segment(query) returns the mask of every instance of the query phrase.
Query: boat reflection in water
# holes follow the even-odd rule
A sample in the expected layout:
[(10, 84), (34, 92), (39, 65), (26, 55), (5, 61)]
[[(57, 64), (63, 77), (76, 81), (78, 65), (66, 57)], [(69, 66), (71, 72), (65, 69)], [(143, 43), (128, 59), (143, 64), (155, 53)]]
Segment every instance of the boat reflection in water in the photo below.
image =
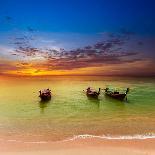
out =
[(44, 112), (46, 108), (46, 106), (47, 108), (50, 102), (50, 100), (41, 100), (40, 102), (39, 100), (39, 105), (41, 112), (41, 113), (45, 113)]

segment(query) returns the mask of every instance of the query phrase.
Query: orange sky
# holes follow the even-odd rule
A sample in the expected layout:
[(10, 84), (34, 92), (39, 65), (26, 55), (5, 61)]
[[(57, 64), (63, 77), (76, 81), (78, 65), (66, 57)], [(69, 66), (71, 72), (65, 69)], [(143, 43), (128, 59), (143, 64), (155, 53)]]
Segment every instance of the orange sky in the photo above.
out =
[[(94, 66), (88, 67), (75, 68), (67, 70), (67, 68), (65, 69), (60, 69), (50, 70), (47, 68), (49, 67), (44, 65), (44, 61), (33, 61), (24, 63), (22, 62), (10, 60), (2, 60), (1, 58), (1, 73), (4, 75), (23, 76), (39, 76), (58, 75), (129, 75), (134, 76), (141, 75), (145, 76), (150, 75), (152, 74), (152, 70), (155, 70), (155, 66), (151, 60), (144, 60), (132, 62), (128, 62), (121, 64), (103, 64), (99, 66), (93, 67)], [(2, 65), (3, 63), (3, 67)]]

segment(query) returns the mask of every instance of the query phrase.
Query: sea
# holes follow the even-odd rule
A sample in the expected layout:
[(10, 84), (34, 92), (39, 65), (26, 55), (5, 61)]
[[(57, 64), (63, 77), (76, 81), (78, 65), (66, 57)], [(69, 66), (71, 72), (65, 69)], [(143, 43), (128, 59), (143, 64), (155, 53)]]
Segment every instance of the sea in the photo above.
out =
[[(0, 77), (0, 140), (9, 141), (19, 141), (27, 143), (45, 143), (51, 141), (61, 141), (72, 140), (80, 138), (90, 138), (95, 137), (103, 139), (138, 139), (155, 138), (155, 77), (126, 77), (117, 76), (119, 77), (97, 76), (53, 76), (51, 77)], [(103, 91), (107, 86), (124, 93), (129, 86), (130, 90), (127, 96), (127, 100), (121, 101), (107, 97)], [(42, 102), (39, 97), (39, 91), (45, 88), (49, 88), (52, 92), (52, 97), (50, 101)], [(97, 91), (101, 87), (101, 93), (98, 99), (88, 98), (85, 93), (86, 87), (91, 87)]]

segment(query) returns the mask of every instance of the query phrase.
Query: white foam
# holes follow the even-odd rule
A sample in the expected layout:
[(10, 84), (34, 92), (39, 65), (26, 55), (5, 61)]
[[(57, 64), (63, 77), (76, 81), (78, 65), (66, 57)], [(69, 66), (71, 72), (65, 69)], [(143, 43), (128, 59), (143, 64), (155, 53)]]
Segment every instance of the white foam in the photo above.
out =
[[(62, 140), (63, 142), (66, 141), (73, 141), (79, 139), (89, 139), (94, 138), (103, 139), (107, 140), (105, 139), (112, 140), (140, 140), (147, 139), (151, 139), (155, 138), (155, 133), (147, 133), (149, 134), (139, 135), (140, 134), (132, 135), (128, 135), (118, 136), (104, 135), (98, 136), (100, 135), (94, 135), (86, 134), (80, 135), (76, 135), (70, 138), (68, 138), (64, 140)], [(9, 139), (6, 141), (11, 142), (20, 142), (25, 143), (40, 144), (44, 144), (52, 141), (22, 141), (13, 139)], [(0, 139), (1, 142), (4, 139)], [(57, 142), (61, 142), (59, 141), (54, 141)]]
[(139, 134), (135, 135), (130, 136), (132, 135), (117, 136), (113, 136), (107, 135), (108, 136), (104, 135), (100, 136), (87, 134), (80, 135), (76, 135), (71, 138), (69, 138), (63, 141), (72, 141), (78, 139), (85, 139), (92, 138), (107, 139), (112, 139), (116, 140), (114, 139), (119, 140), (119, 139), (122, 140), (120, 139), (124, 140), (122, 139), (127, 140), (138, 139), (136, 140), (141, 139), (151, 139), (155, 138), (155, 134), (154, 133), (151, 133), (143, 135), (137, 135)]
[(38, 144), (49, 143), (46, 141), (31, 141), (27, 142), (23, 142), (26, 143)]

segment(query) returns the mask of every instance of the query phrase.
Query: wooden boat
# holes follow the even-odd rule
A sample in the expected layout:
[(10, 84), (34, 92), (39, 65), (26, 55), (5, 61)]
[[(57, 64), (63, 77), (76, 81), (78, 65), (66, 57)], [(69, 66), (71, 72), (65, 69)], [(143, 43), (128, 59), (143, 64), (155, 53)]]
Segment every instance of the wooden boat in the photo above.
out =
[(98, 98), (98, 97), (100, 93), (100, 89), (101, 91), (100, 87), (98, 92), (97, 93), (94, 89), (93, 91), (89, 86), (86, 90), (86, 94), (88, 97), (97, 98)]
[(105, 90), (105, 94), (108, 96), (112, 97), (112, 98), (120, 100), (124, 100), (126, 98), (127, 100), (127, 93), (129, 92), (129, 88), (128, 87), (125, 93), (121, 93), (118, 91), (112, 91), (108, 89), (110, 88), (106, 88)]
[(42, 90), (39, 91), (40, 95), (38, 96), (42, 99), (40, 100), (46, 101), (51, 99), (51, 90), (47, 89), (43, 89), (45, 90), (40, 91)]

